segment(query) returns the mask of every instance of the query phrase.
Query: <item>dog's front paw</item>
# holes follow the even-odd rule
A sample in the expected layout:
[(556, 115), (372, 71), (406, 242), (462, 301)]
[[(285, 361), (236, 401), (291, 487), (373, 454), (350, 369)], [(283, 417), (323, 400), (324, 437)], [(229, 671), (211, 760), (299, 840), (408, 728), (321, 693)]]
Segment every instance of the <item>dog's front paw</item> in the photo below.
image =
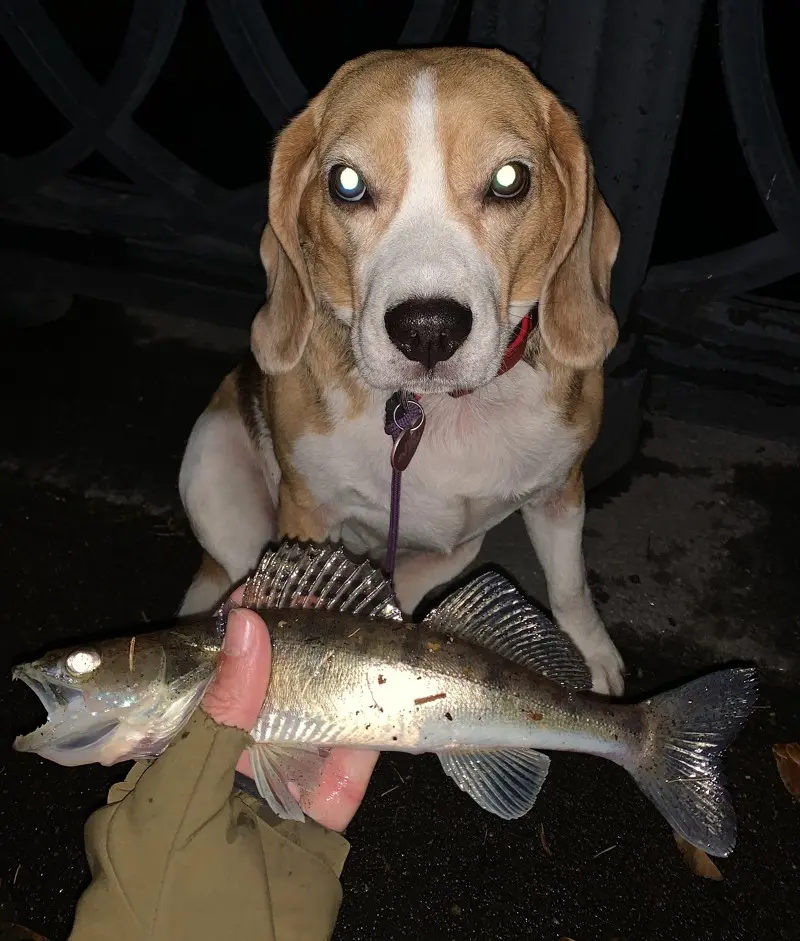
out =
[(584, 658), (590, 670), (592, 679), (592, 691), (602, 695), (621, 696), (624, 691), (624, 662), (598, 616), (584, 617), (577, 618), (558, 617), (558, 624), (571, 638)]
[(623, 660), (610, 638), (606, 635), (602, 642), (595, 645), (590, 645), (584, 654), (591, 672), (592, 680), (592, 691), (599, 694), (611, 696), (622, 696), (625, 687), (624, 676), (625, 669)]

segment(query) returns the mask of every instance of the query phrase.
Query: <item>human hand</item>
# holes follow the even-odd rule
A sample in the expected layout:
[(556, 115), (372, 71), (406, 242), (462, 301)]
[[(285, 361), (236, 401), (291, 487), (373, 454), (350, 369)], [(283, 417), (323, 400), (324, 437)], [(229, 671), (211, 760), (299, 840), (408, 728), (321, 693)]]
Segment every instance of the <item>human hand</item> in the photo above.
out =
[[(268, 688), (271, 669), (271, 649), (269, 635), (263, 619), (251, 609), (233, 608), (228, 617), (227, 628), (219, 669), (201, 704), (206, 712), (220, 724), (251, 731), (259, 714)], [(361, 803), (380, 752), (334, 747), (325, 762), (317, 787), (300, 801), (306, 814), (328, 829), (344, 831)], [(245, 750), (237, 764), (237, 770), (253, 777), (249, 755)], [(244, 588), (240, 588), (232, 594), (233, 603), (241, 603)]]

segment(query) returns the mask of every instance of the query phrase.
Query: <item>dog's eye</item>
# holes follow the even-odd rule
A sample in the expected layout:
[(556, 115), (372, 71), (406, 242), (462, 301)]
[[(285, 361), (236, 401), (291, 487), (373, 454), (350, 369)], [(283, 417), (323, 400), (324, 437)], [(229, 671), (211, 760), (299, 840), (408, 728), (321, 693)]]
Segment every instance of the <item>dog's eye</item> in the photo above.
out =
[(500, 199), (509, 199), (523, 196), (527, 191), (530, 184), (530, 171), (526, 165), (517, 161), (512, 161), (502, 166), (494, 173), (489, 188), (491, 196)]
[(368, 197), (367, 187), (361, 175), (354, 168), (344, 165), (337, 165), (331, 169), (329, 177), (329, 186), (332, 197), (350, 203), (357, 203)]

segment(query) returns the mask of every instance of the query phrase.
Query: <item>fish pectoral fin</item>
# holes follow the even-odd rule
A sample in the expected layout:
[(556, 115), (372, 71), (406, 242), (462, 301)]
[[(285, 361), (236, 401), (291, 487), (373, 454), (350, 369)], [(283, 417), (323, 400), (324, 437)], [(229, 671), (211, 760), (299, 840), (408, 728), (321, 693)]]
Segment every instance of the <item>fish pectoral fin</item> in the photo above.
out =
[[(284, 819), (304, 821), (305, 817), (300, 802), (304, 794), (312, 792), (318, 784), (330, 749), (313, 746), (295, 746), (271, 744), (253, 744), (248, 750), (251, 761), (254, 779), (259, 793), (275, 814)], [(289, 784), (294, 785), (294, 794)]]
[(556, 624), (534, 605), (504, 576), (489, 571), (474, 578), (450, 594), (423, 620), (423, 624), (432, 629), (484, 647), (565, 687), (580, 690), (588, 690), (591, 686), (591, 674), (586, 662), (571, 639)]
[(438, 755), (445, 773), (449, 776), (484, 809), (506, 820), (515, 819), (529, 812), (533, 806), (549, 770), (550, 758), (536, 750), (507, 748), (490, 750), (449, 751)]

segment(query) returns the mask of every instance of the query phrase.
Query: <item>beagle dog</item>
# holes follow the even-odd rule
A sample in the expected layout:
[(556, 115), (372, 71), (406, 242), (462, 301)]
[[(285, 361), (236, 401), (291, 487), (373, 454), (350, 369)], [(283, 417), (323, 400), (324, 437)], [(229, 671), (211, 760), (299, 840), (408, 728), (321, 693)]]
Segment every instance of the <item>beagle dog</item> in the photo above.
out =
[[(609, 279), (619, 246), (619, 229), (595, 183), (592, 162), (574, 116), (515, 58), (496, 49), (444, 48), (369, 53), (346, 64), (277, 138), (269, 184), (269, 221), (260, 243), (269, 292), (252, 325), (250, 355), (224, 380), (191, 432), (180, 471), (180, 498), (206, 556), (181, 606), (183, 615), (207, 610), (253, 569), (266, 543), (283, 538), (339, 542), (353, 553), (384, 562), (390, 518), (390, 441), (383, 430), (386, 399), (398, 390), (416, 394), (428, 420), (415, 457), (404, 473), (395, 582), (398, 601), (409, 614), (431, 590), (455, 578), (476, 558), (486, 533), (518, 509), (545, 574), (552, 614), (588, 660), (597, 692), (622, 693), (623, 663), (592, 602), (582, 552), (584, 501), (581, 465), (600, 425), (603, 393), (602, 364), (617, 341), (617, 323), (609, 304)], [(504, 371), (504, 355), (523, 325), (529, 327), (522, 360)]]

